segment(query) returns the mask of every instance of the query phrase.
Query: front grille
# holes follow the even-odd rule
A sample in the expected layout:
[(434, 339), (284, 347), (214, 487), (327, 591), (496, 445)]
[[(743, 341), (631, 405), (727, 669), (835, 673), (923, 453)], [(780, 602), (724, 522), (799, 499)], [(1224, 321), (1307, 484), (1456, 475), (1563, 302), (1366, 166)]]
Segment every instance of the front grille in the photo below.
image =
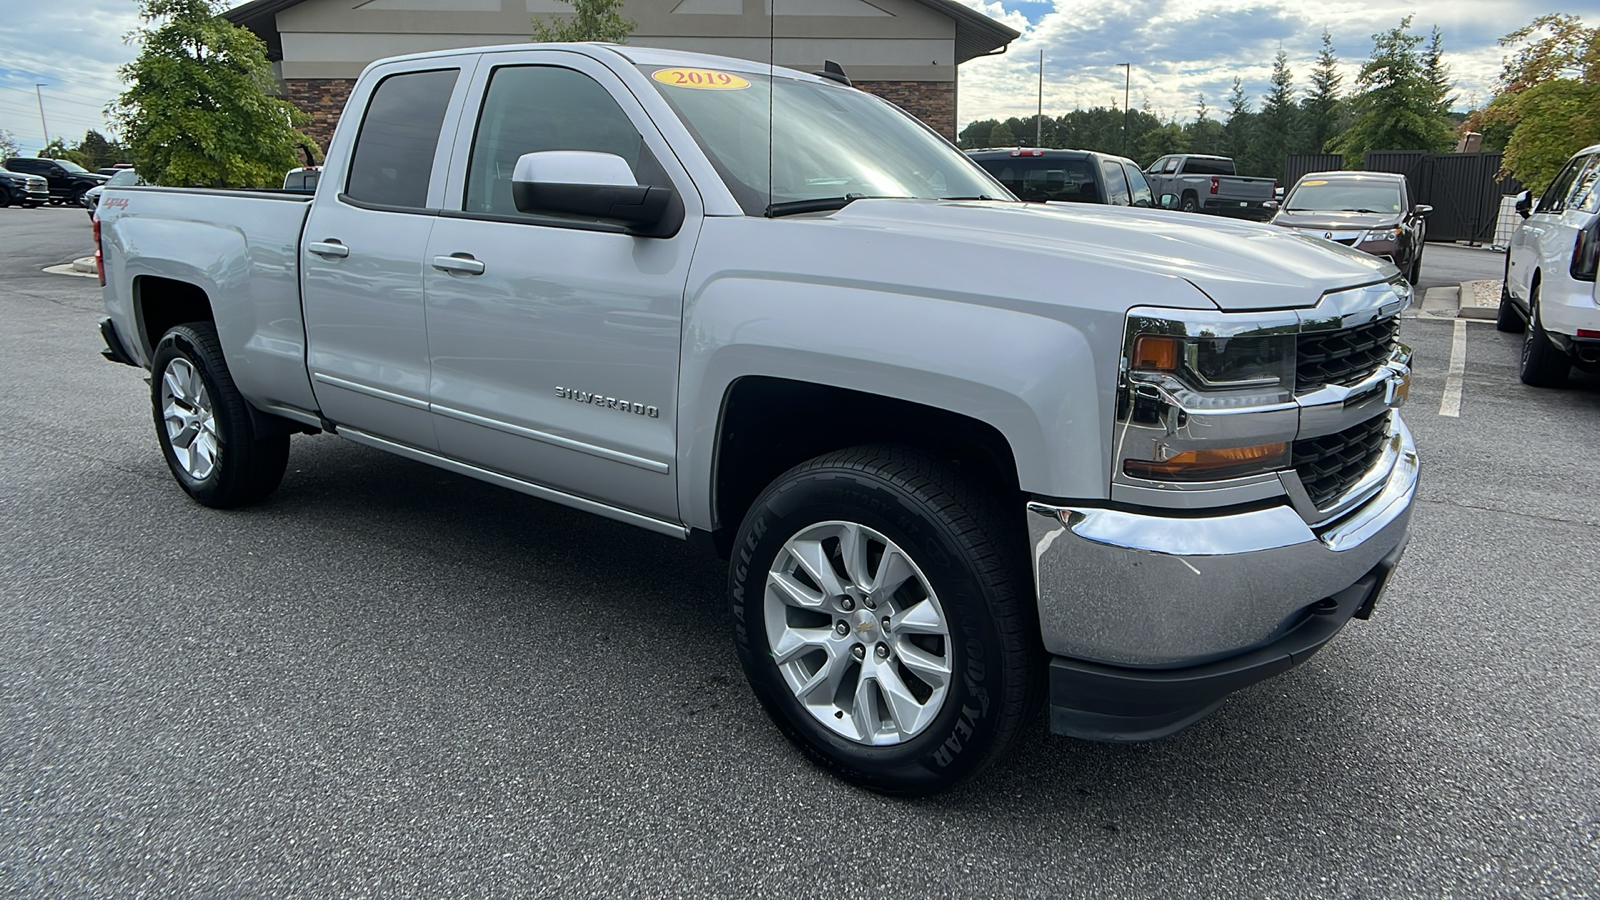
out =
[(1296, 393), (1301, 393), (1329, 385), (1350, 385), (1358, 382), (1375, 371), (1389, 358), (1398, 337), (1399, 320), (1396, 315), (1364, 325), (1336, 331), (1303, 333), (1297, 339)]
[(1292, 464), (1315, 506), (1322, 510), (1330, 506), (1369, 471), (1382, 454), (1389, 433), (1390, 415), (1383, 414), (1340, 432), (1316, 438), (1295, 441), (1292, 450)]

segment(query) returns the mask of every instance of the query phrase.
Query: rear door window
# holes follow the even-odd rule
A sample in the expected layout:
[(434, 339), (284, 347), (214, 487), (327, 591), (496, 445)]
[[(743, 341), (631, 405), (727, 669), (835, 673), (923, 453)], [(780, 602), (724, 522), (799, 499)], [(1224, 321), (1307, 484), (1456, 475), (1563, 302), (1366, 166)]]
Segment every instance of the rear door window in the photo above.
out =
[(1133, 165), (1124, 163), (1123, 168), (1127, 176), (1131, 192), (1131, 205), (1149, 207), (1154, 205), (1152, 189), (1143, 174)]
[(1106, 202), (1115, 205), (1130, 205), (1130, 193), (1128, 183), (1121, 164), (1115, 160), (1103, 159), (1100, 166), (1107, 195)]
[(356, 139), (345, 194), (356, 201), (391, 207), (425, 208), (442, 126), (460, 70), (449, 69), (393, 75), (383, 80), (373, 92)]

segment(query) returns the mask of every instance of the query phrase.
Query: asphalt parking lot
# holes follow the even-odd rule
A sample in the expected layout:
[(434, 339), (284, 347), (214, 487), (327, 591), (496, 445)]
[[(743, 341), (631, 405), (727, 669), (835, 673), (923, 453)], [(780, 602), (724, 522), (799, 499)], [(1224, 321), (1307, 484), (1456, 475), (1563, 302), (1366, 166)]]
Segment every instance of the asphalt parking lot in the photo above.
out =
[[(837, 783), (806, 764), (767, 721), (742, 681), (724, 615), (722, 567), (680, 543), (326, 437), (296, 438), (284, 487), (258, 509), (220, 513), (192, 504), (171, 481), (156, 447), (142, 373), (99, 358), (97, 282), (41, 271), (89, 252), (89, 224), (81, 209), (0, 210), (0, 385), (0, 895), (27, 897), (765, 896), (918, 897), (1592, 897), (1600, 895), (1600, 509), (1600, 378), (1577, 373), (1566, 391), (1528, 389), (1516, 379), (1518, 339), (1482, 322), (1465, 325), (1456, 416), (1445, 412), (1455, 323), (1408, 319), (1401, 334), (1417, 353), (1408, 417), (1425, 462), (1410, 551), (1371, 622), (1356, 622), (1304, 667), (1239, 693), (1201, 724), (1162, 742), (1111, 747), (1048, 736), (1042, 718), (1009, 761), (958, 792), (916, 803), (887, 799)], [(1498, 275), (1501, 257), (1480, 249), (1430, 247), (1423, 286)]]

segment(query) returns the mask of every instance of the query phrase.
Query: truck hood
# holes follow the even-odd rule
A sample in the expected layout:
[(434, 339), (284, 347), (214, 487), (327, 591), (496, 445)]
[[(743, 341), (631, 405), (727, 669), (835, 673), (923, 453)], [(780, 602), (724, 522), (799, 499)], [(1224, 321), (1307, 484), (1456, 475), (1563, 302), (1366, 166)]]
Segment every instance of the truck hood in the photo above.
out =
[[(842, 227), (924, 234), (930, 237), (1015, 250), (1031, 250), (1089, 266), (1122, 268), (1131, 272), (1167, 274), (1190, 282), (1222, 310), (1277, 309), (1312, 306), (1327, 292), (1394, 278), (1399, 274), (1393, 265), (1360, 252), (1271, 225), (1162, 210), (1082, 204), (1033, 204), (993, 201), (885, 200), (860, 200), (826, 217)], [(993, 277), (1004, 280), (1008, 273), (996, 270)]]

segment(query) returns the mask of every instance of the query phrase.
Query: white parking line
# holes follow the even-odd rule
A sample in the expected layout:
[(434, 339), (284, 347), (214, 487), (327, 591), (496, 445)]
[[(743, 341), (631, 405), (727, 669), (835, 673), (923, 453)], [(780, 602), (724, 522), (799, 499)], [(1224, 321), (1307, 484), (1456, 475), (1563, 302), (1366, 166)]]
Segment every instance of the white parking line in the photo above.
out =
[(1454, 324), (1449, 368), (1446, 382), (1439, 409), (1439, 416), (1459, 417), (1461, 403), (1466, 351), (1467, 319), (1457, 318)]

